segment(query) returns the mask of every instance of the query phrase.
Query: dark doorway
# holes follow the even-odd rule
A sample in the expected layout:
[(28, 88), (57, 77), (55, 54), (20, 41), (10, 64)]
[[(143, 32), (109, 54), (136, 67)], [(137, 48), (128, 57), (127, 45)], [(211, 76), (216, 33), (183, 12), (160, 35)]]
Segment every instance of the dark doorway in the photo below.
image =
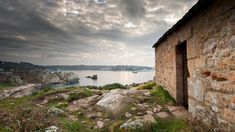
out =
[(184, 106), (186, 108), (188, 108), (188, 86), (187, 79), (189, 76), (187, 60), (187, 43), (186, 41), (176, 46), (176, 100), (178, 104)]

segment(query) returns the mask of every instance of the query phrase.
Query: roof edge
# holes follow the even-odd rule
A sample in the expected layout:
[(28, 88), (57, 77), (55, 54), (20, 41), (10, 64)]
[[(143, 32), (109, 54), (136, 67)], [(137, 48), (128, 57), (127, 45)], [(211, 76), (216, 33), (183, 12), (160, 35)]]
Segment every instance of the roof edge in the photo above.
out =
[(168, 36), (169, 35), (177, 29), (181, 27), (182, 25), (183, 24), (187, 22), (196, 14), (198, 14), (198, 11), (200, 11), (208, 6), (213, 0), (199, 0), (184, 16), (175, 24), (168, 30), (163, 34), (163, 36), (158, 39), (158, 41), (151, 47), (153, 48), (157, 47), (160, 43), (164, 41)]

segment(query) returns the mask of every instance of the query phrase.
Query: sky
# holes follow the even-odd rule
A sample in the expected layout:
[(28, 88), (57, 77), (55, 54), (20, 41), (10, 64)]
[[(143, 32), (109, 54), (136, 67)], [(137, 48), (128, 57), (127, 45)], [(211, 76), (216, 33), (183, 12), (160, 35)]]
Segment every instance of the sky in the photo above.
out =
[(23, 62), (30, 62), (34, 64), (45, 65), (77, 65), (81, 64), (92, 65), (131, 65), (154, 66), (154, 50), (151, 46), (190, 9), (198, 0), (0, 0), (0, 60), (6, 61)]

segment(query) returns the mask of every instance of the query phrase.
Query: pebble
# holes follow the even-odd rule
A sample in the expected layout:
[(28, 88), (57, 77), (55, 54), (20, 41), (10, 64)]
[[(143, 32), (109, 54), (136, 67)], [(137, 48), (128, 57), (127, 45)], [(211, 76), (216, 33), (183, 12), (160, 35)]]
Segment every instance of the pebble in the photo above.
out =
[(104, 126), (104, 122), (102, 121), (97, 121), (97, 124), (98, 128), (103, 128)]

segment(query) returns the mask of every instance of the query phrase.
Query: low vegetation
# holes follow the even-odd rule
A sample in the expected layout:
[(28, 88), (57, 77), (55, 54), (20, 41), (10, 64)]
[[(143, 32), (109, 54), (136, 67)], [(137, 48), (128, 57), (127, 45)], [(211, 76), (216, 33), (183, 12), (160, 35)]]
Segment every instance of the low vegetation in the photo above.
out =
[(75, 100), (76, 100), (90, 96), (94, 95), (93, 94), (92, 91), (91, 91), (87, 89), (78, 89), (80, 90), (76, 92), (76, 91), (72, 93), (69, 94), (69, 98), (67, 100), (70, 102), (74, 101)]
[(189, 128), (189, 124), (186, 121), (182, 119), (172, 118), (162, 119), (158, 118), (156, 123), (152, 126), (152, 131), (155, 132), (175, 132), (183, 130), (187, 128), (188, 126)]
[(48, 114), (47, 115), (46, 109), (39, 109), (30, 107), (26, 108), (18, 107), (18, 109), (16, 109), (13, 111), (0, 109), (0, 130), (4, 132), (14, 132), (19, 131), (17, 132), (24, 131), (44, 131), (45, 128), (53, 124), (55, 120)]
[(4, 83), (0, 83), (0, 91), (6, 89), (13, 87), (15, 85)]
[[(150, 94), (147, 95), (141, 94), (133, 96), (134, 99), (138, 100), (139, 104), (145, 104), (142, 106), (135, 104), (129, 104), (128, 108), (123, 112), (121, 116), (116, 117), (108, 113), (104, 113), (94, 105), (88, 106), (88, 108), (81, 108), (75, 111), (69, 111), (68, 109), (71, 105), (73, 101), (88, 97), (94, 95), (100, 95), (104, 92), (108, 92), (108, 90), (117, 89), (127, 89), (127, 87), (123, 85), (117, 83), (106, 85), (102, 87), (71, 87), (60, 89), (55, 89), (48, 87), (42, 88), (44, 89), (32, 95), (19, 98), (6, 98), (0, 101), (0, 132), (27, 131), (43, 131), (47, 128), (51, 126), (57, 126), (60, 131), (67, 132), (108, 132), (106, 131), (115, 132), (132, 132), (132, 130), (120, 130), (119, 127), (129, 119), (132, 118), (133, 120), (135, 116), (144, 116), (146, 113), (147, 108), (152, 108), (157, 106), (155, 104), (162, 105), (161, 111), (169, 112), (164, 110), (164, 105), (170, 104), (174, 104), (175, 101), (165, 89), (161, 86), (156, 86), (156, 82), (149, 82), (142, 85), (138, 86), (138, 90), (148, 90)], [(189, 125), (183, 120), (175, 118), (171, 115), (169, 119), (158, 119), (159, 116), (153, 115), (156, 119), (156, 123), (142, 128), (133, 130), (133, 132), (141, 132), (146, 131), (155, 132), (160, 131), (169, 132), (173, 132), (182, 130), (186, 129)], [(47, 113), (47, 110), (52, 107), (56, 107), (64, 111), (68, 116), (52, 116)], [(97, 118), (102, 120), (105, 124), (103, 128), (98, 128), (96, 125)], [(126, 117), (125, 112), (129, 112), (133, 117)], [(40, 103), (48, 99), (48, 102), (44, 104)], [(62, 98), (60, 97), (62, 94), (68, 96)], [(97, 112), (101, 113), (101, 116), (97, 117)], [(74, 121), (70, 118), (72, 115), (75, 119)], [(105, 121), (105, 119), (109, 119), (109, 121)], [(139, 115), (137, 113), (142, 113)], [(130, 110), (133, 108), (134, 110)], [(140, 91), (145, 92), (147, 91)], [(97, 93), (100, 92), (101, 94)]]
[(61, 124), (63, 128), (63, 132), (91, 132), (91, 130), (87, 127), (78, 122), (73, 121), (69, 121), (65, 119), (61, 119)]
[(151, 90), (155, 85), (156, 87), (156, 82), (150, 82), (143, 84), (137, 87), (137, 90), (146, 90), (144, 89)]
[(161, 105), (170, 104), (175, 104), (175, 102), (174, 98), (170, 95), (168, 91), (164, 90), (165, 89), (161, 86), (157, 86), (153, 88), (150, 92), (150, 93), (152, 97), (151, 101)]
[(118, 83), (112, 83), (114, 84), (109, 84), (105, 85), (99, 89), (107, 90), (118, 89), (126, 89), (126, 86), (123, 85)]

